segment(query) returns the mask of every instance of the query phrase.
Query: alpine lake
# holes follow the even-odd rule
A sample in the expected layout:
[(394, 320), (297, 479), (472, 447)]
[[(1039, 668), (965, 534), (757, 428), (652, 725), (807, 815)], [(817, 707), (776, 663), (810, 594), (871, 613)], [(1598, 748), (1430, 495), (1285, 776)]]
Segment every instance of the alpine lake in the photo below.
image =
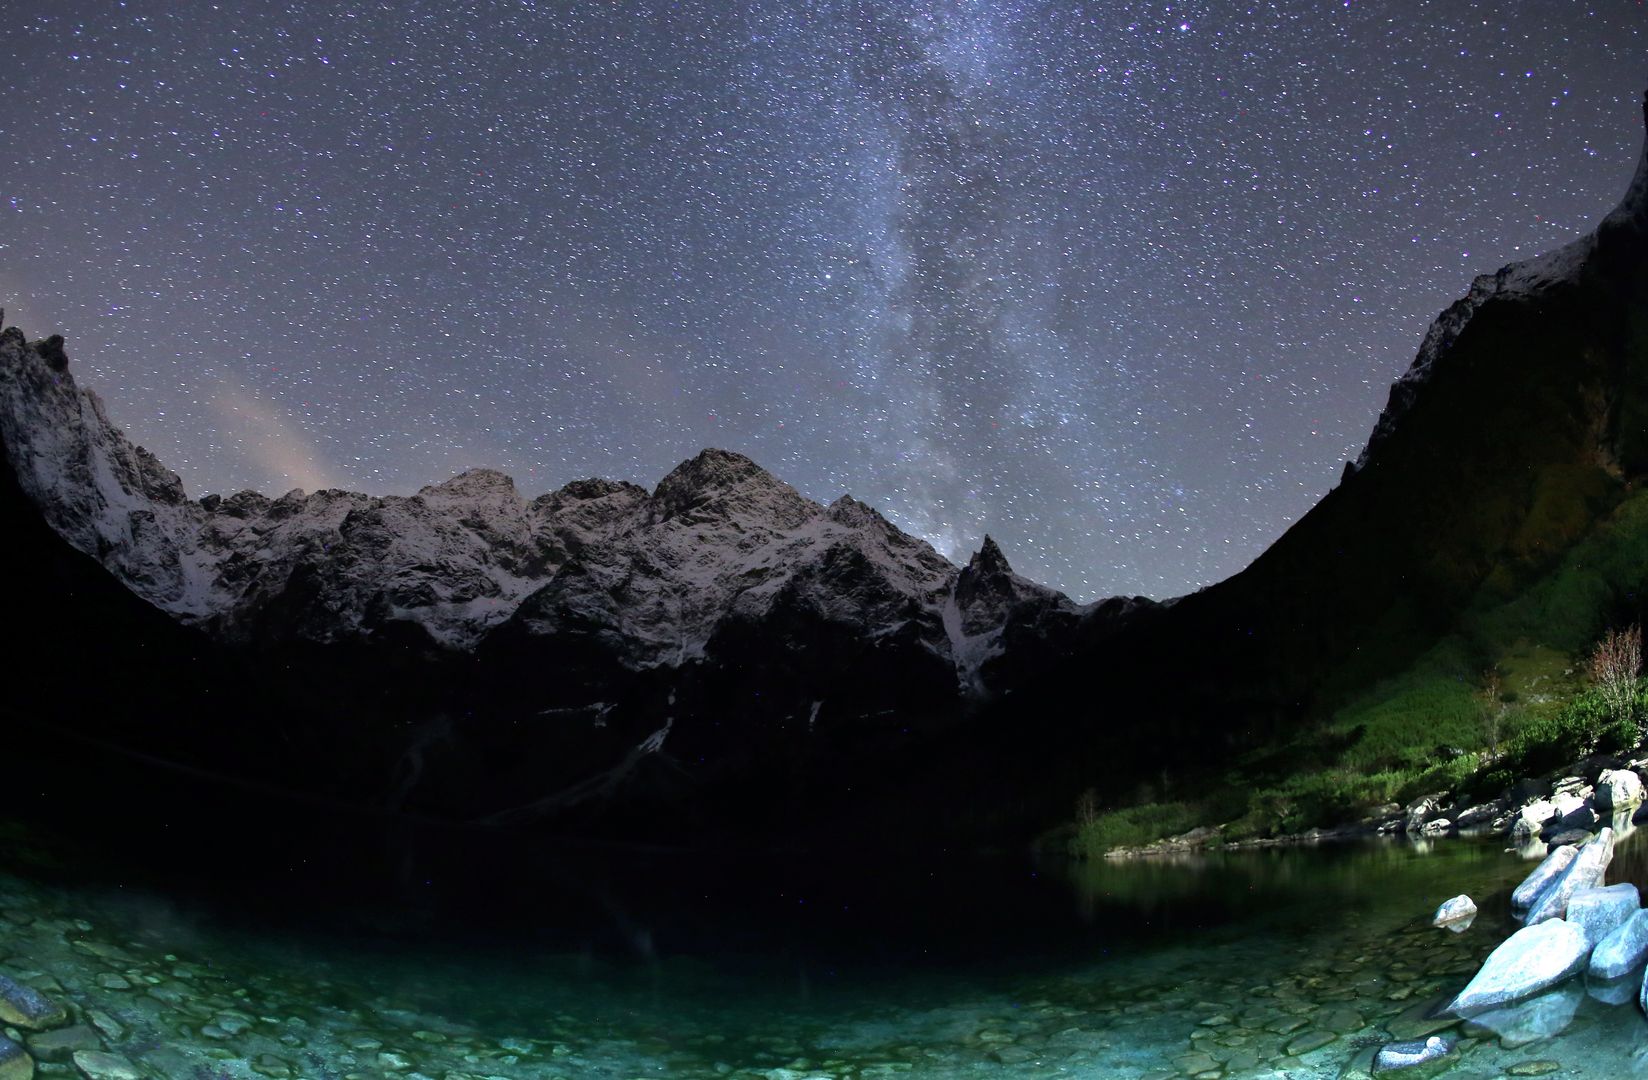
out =
[[(1514, 929), (1508, 896), (1542, 851), (1508, 852), (1503, 838), (1362, 841), (1081, 863), (1007, 853), (912, 852), (898, 859), (557, 845), (527, 836), (339, 817), (325, 807), (205, 814), (155, 788), (109, 794), (95, 814), (73, 814), (64, 790), (13, 801), (0, 828), (0, 973), (38, 991), (67, 1014), (46, 1032), (0, 1023), (4, 1035), (30, 1049), (38, 1076), (188, 1078), (707, 1078), (747, 1080), (1023, 1077), (1365, 1077), (1378, 1046), (1439, 1033), (1458, 1041), (1447, 1061), (1390, 1076), (1648, 1076), (1648, 1023), (1636, 1002), (1641, 973), (1613, 986), (1589, 986), (1581, 975), (1530, 1003), (1497, 1029), (1429, 1017)], [(1607, 880), (1648, 886), (1648, 830), (1622, 835)], [(1462, 892), (1481, 908), (1459, 934), (1429, 925), (1437, 904)]]

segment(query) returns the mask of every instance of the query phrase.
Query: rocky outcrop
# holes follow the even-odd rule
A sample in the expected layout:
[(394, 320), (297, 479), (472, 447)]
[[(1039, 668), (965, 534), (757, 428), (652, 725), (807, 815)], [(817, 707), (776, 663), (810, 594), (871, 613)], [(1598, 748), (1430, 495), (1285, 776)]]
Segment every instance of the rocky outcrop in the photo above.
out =
[(1404, 824), (1405, 831), (1410, 834), (1422, 833), (1427, 826), (1442, 816), (1442, 808), (1448, 805), (1450, 794), (1446, 792), (1440, 792), (1417, 799), (1408, 809)]

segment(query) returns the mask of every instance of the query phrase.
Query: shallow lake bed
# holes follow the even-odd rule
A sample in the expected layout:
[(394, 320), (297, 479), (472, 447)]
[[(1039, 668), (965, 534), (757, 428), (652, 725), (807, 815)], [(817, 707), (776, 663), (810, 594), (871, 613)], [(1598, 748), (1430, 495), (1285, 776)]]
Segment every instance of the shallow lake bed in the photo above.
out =
[[(1511, 929), (1508, 893), (1533, 864), (1494, 841), (1360, 842), (1219, 855), (1074, 864), (1011, 855), (910, 857), (897, 865), (603, 849), (521, 852), (506, 874), (496, 841), (405, 848), (396, 893), (349, 888), (323, 905), (302, 871), (175, 887), (50, 860), (0, 876), (0, 969), (69, 1007), (77, 1036), (43, 1043), (41, 1075), (94, 1075), (84, 1064), (160, 1077), (629, 1078), (647, 1076), (796, 1080), (812, 1077), (1336, 1077), (1357, 1074), (1380, 1044), (1442, 1029), (1421, 1014), (1459, 987)], [(1461, 1048), (1440, 1075), (1631, 1075), (1648, 1070), (1637, 1051), (1646, 1025), (1633, 992), (1574, 981), (1496, 1023), (1448, 1026)], [(1482, 908), (1471, 928), (1457, 935), (1428, 925), (1436, 904), (1464, 891)], [(1642, 881), (1648, 850), (1636, 835), (1623, 840), (1610, 880)]]

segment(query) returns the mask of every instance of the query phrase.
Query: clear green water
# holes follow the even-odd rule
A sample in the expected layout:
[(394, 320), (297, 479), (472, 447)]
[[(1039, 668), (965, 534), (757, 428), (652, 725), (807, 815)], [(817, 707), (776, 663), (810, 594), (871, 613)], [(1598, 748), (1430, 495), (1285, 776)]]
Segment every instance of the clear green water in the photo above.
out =
[[(913, 856), (886, 864), (591, 851), (547, 853), (513, 839), (389, 845), (385, 859), (363, 858), (356, 875), (270, 836), (240, 835), (186, 875), (169, 852), (137, 860), (147, 874), (14, 841), (12, 868), (0, 878), (0, 970), (33, 983), (99, 1026), (96, 1041), (152, 1077), (593, 1077), (1097, 1077), (1240, 1076), (1335, 1077), (1367, 1047), (1421, 1032), (1411, 1015), (1457, 988), (1510, 929), (1507, 893), (1532, 865), (1491, 842), (1375, 843), (1075, 866), (1016, 857)], [(1638, 1075), (1648, 1028), (1634, 1001), (1609, 1005), (1574, 985), (1539, 1031), (1501, 1035), (1467, 1027), (1464, 1053), (1447, 1075), (1484, 1077), (1553, 1068), (1568, 1076)], [(1476, 898), (1483, 915), (1459, 936), (1426, 925), (1436, 904), (1461, 891)], [(1648, 848), (1637, 835), (1623, 841), (1611, 880), (1644, 880)]]

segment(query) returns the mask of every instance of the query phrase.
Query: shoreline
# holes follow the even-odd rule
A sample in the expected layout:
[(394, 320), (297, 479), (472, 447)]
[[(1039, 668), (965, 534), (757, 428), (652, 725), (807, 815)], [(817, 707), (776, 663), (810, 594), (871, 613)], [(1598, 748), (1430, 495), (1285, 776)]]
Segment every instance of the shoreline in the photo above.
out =
[(1389, 803), (1357, 822), (1274, 836), (1223, 840), (1224, 825), (1204, 826), (1144, 844), (1113, 847), (1099, 857), (1105, 860), (1257, 850), (1380, 837), (1400, 837), (1413, 841), (1447, 838), (1501, 836), (1527, 858), (1539, 857), (1551, 846), (1582, 841), (1610, 826), (1621, 837), (1634, 829), (1637, 816), (1648, 817), (1647, 758), (1592, 757), (1554, 776), (1520, 779), (1497, 798), (1479, 804), (1469, 797), (1442, 791), (1421, 796), (1404, 806)]

